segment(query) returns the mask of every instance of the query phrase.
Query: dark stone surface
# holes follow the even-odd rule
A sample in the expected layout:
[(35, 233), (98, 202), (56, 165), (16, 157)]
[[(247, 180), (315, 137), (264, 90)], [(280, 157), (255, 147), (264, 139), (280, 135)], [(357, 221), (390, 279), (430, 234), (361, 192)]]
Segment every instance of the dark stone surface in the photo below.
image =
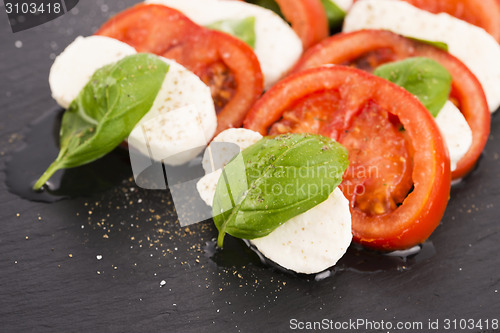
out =
[(6, 161), (13, 151), (22, 148), (29, 133), (28, 125), (41, 116), (58, 112), (58, 108), (50, 96), (47, 80), (52, 58), (78, 35), (89, 35), (113, 13), (123, 9), (134, 1), (89, 1), (80, 2), (70, 13), (44, 25), (15, 34), (11, 32), (4, 9), (0, 6), (0, 228), (0, 331), (82, 331), (251, 332), (288, 331), (290, 318), (313, 321), (325, 318), (340, 321), (362, 319), (392, 321), (422, 321), (426, 329), (428, 320), (461, 319), (500, 319), (500, 201), (500, 117), (493, 117), (491, 137), (479, 166), (469, 177), (453, 188), (449, 206), (441, 224), (430, 238), (436, 253), (414, 263), (406, 269), (382, 269), (378, 272), (361, 273), (352, 269), (342, 270), (322, 281), (293, 276), (259, 264), (250, 252), (233, 239), (235, 252), (218, 253), (215, 261), (209, 258), (202, 249), (216, 235), (209, 221), (186, 229), (180, 229), (167, 192), (137, 189), (126, 177), (111, 188), (85, 197), (48, 203), (29, 201), (9, 192), (6, 185)]

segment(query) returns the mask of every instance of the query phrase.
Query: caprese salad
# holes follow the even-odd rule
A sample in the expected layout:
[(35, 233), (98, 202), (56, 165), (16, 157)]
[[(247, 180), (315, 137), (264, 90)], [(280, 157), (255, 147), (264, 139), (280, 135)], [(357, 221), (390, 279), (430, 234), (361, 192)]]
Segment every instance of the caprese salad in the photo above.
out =
[[(206, 174), (195, 184), (201, 198), (211, 209), (221, 248), (226, 235), (245, 239), (270, 260), (287, 269), (308, 274), (320, 272), (336, 264), (352, 242), (380, 251), (404, 250), (424, 242), (439, 224), (449, 199), (451, 183), (465, 177), (477, 163), (489, 136), (491, 115), (500, 105), (500, 4), (495, 0), (293, 0), (232, 1), (228, 0), (147, 0), (112, 17), (91, 36), (77, 38), (56, 58), (50, 72), (49, 82), (53, 97), (65, 111), (61, 125), (60, 155), (33, 187), (38, 191), (57, 170), (86, 164), (110, 152), (125, 140), (144, 154), (171, 165), (186, 164), (205, 150), (202, 164)], [(344, 31), (330, 35), (342, 22)]]

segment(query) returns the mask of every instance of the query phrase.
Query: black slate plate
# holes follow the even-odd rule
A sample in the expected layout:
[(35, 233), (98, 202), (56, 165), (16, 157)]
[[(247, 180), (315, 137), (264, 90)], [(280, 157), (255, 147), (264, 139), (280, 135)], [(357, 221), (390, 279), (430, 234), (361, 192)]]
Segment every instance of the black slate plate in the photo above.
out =
[[(231, 249), (209, 257), (213, 248), (209, 243), (216, 234), (209, 221), (184, 229), (178, 226), (168, 192), (140, 190), (129, 179), (131, 173), (125, 166), (113, 183), (83, 197), (49, 203), (29, 201), (9, 192), (6, 183), (6, 160), (30, 141), (29, 125), (42, 116), (54, 117), (58, 110), (50, 95), (46, 79), (53, 57), (78, 35), (89, 35), (112, 14), (135, 2), (91, 0), (82, 2), (68, 14), (42, 26), (14, 34), (10, 31), (6, 15), (0, 6), (1, 79), (0, 84), (0, 282), (0, 331), (87, 331), (248, 332), (289, 331), (292, 318), (302, 321), (332, 320), (336, 322), (363, 320), (391, 322), (422, 322), (423, 331), (429, 331), (429, 322), (439, 321), (439, 331), (445, 331), (445, 320), (466, 319), (482, 320), (483, 328), (475, 327), (471, 332), (492, 331), (492, 320), (500, 320), (500, 209), (500, 117), (493, 117), (491, 136), (478, 168), (462, 182), (452, 188), (452, 198), (442, 222), (418, 256), (402, 261), (351, 249), (348, 257), (330, 277), (316, 282), (313, 277), (295, 276), (261, 264), (257, 257), (239, 241), (228, 239)], [(375, 327), (360, 326), (358, 331), (380, 331)], [(113, 158), (120, 159), (117, 151)]]

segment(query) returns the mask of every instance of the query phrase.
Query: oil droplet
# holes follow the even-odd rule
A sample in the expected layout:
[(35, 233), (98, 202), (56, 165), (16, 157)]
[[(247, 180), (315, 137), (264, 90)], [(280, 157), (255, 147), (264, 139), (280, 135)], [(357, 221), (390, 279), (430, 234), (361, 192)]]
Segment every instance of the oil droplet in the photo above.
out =
[(351, 244), (347, 252), (339, 261), (336, 265), (322, 272), (315, 274), (301, 274), (288, 270), (266, 258), (253, 246), (246, 240), (242, 240), (226, 235), (223, 249), (218, 248), (214, 239), (206, 243), (203, 248), (205, 255), (218, 265), (227, 268), (239, 268), (250, 265), (266, 268), (309, 280), (321, 281), (335, 275), (336, 272), (345, 271), (350, 271), (358, 273), (373, 273), (385, 271), (405, 271), (410, 269), (415, 265), (431, 257), (435, 254), (435, 249), (431, 241), (427, 241), (424, 243), (403, 251), (396, 251), (384, 253), (366, 249), (356, 244)]
[(24, 132), (24, 144), (16, 151), (12, 152), (7, 156), (6, 173), (6, 183), (9, 191), (23, 198), (34, 201), (51, 202), (74, 197), (87, 196), (107, 190), (118, 185), (124, 180), (132, 176), (129, 158), (126, 149), (119, 148), (95, 162), (75, 168), (58, 171), (40, 191), (33, 191), (32, 186), (57, 156), (59, 150), (58, 145), (59, 129), (63, 111), (51, 112), (34, 121)]

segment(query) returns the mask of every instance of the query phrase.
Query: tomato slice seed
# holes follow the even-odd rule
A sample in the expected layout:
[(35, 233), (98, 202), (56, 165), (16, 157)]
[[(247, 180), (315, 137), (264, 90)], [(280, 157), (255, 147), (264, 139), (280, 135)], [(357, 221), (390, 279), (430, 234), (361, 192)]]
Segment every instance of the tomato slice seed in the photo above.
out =
[(410, 144), (397, 117), (391, 116), (374, 102), (369, 101), (357, 111), (351, 114), (357, 115), (347, 120), (347, 110), (341, 110), (342, 105), (339, 91), (323, 91), (305, 97), (283, 113), (281, 120), (273, 124), (269, 134), (274, 135), (293, 132), (298, 133), (319, 133), (336, 139), (348, 149), (350, 158), (350, 165), (344, 176), (344, 180), (341, 186), (344, 195), (350, 200), (352, 208), (358, 209), (369, 215), (376, 215), (389, 213), (396, 209), (403, 201), (413, 186), (411, 174), (413, 170), (410, 152)]
[(403, 202), (413, 185), (412, 177), (413, 165), (410, 153), (410, 143), (404, 132), (400, 123), (394, 124), (389, 117), (388, 113), (373, 102), (369, 102), (364, 107), (349, 129), (345, 131), (339, 140), (348, 150), (350, 154), (350, 166), (345, 175), (341, 188), (345, 196), (350, 200), (352, 208), (358, 209), (369, 215), (378, 215), (392, 212)]
[(452, 88), (449, 100), (454, 103), (464, 116), (473, 133), (473, 142), (467, 153), (458, 163), (452, 174), (453, 179), (459, 179), (471, 171), (480, 156), (487, 141), (490, 128), (490, 113), (485, 95), (480, 83), (474, 75), (465, 65), (447, 52), (430, 45), (406, 38), (388, 31), (378, 30), (360, 30), (355, 32), (338, 34), (323, 41), (307, 51), (297, 64), (292, 72), (298, 72), (302, 70), (327, 64), (345, 65), (370, 72), (380, 65), (388, 62), (395, 61), (417, 56), (430, 58), (438, 62), (448, 70), (453, 77)]
[(226, 65), (222, 61), (217, 61), (207, 66), (202, 70), (195, 73), (200, 77), (200, 78), (211, 90), (216, 110), (218, 114), (234, 96), (238, 87), (234, 75)]

